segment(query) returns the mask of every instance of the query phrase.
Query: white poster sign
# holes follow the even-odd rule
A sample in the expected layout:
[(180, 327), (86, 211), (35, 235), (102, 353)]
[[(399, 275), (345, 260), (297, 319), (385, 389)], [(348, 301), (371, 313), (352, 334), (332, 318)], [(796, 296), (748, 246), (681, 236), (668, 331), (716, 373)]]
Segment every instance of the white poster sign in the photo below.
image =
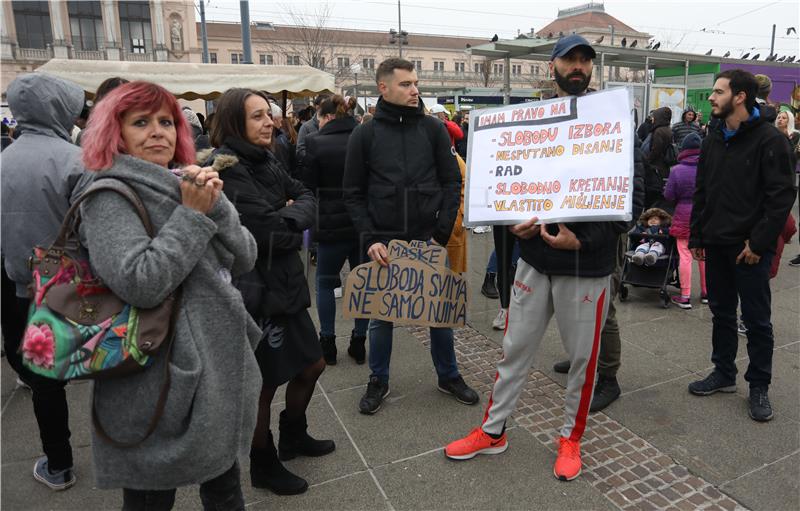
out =
[(466, 206), (465, 224), (469, 226), (492, 224), (515, 224), (537, 216), (543, 222), (630, 220), (633, 179), (633, 130), (629, 92), (623, 89), (615, 89), (577, 97), (571, 96), (538, 102), (472, 111), (471, 115), (465, 202)]

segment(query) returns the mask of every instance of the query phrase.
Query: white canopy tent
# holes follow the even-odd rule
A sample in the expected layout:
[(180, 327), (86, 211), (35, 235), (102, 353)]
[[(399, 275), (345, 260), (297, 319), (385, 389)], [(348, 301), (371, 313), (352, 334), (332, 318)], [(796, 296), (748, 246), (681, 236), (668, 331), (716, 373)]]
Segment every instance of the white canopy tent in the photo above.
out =
[(52, 59), (35, 71), (47, 73), (69, 80), (79, 85), (91, 96), (102, 82), (108, 78), (117, 76), (131, 80), (144, 80), (159, 84), (179, 98), (189, 100), (201, 99), (210, 100), (217, 98), (226, 90), (233, 87), (248, 88), (290, 98), (316, 95), (323, 92), (333, 93), (335, 89), (334, 76), (309, 66), (276, 66), (158, 62), (143, 62)]

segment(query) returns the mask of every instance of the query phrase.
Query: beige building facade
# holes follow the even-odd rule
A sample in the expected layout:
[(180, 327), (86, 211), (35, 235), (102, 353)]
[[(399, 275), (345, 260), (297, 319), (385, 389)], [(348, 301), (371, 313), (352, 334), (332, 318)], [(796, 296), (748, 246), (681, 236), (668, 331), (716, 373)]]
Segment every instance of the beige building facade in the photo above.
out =
[[(87, 60), (179, 62), (203, 62), (196, 3), (191, 0), (69, 0), (3, 0), (0, 4), (0, 59), (3, 92), (18, 74), (30, 72), (52, 58)], [(461, 88), (500, 88), (507, 64), (512, 89), (551, 88), (547, 62), (526, 60), (492, 61), (469, 54), (468, 48), (488, 42), (477, 38), (415, 34), (408, 34), (402, 48), (398, 48), (397, 35), (384, 32), (276, 25), (267, 21), (253, 21), (251, 27), (252, 65), (310, 65), (335, 75), (337, 89), (352, 94), (357, 83), (362, 91), (374, 85), (374, 70), (383, 59), (400, 55), (416, 64), (421, 84), (429, 93), (450, 91)], [(580, 33), (592, 42), (602, 37), (607, 45), (613, 37), (618, 45), (625, 37), (628, 44), (646, 45), (650, 35), (635, 30), (604, 12), (602, 4), (589, 4), (559, 11), (558, 18), (536, 33), (522, 34), (518, 37), (558, 38), (562, 34)], [(243, 64), (244, 56), (240, 23), (208, 22), (207, 29), (210, 63)], [(626, 76), (625, 70), (613, 70), (615, 80), (640, 81), (638, 76)]]

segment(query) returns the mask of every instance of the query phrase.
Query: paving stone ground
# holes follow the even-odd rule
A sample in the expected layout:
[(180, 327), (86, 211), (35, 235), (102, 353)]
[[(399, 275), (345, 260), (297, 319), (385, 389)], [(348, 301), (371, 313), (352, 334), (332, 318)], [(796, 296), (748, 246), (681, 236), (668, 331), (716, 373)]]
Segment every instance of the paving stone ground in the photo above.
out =
[[(457, 356), (464, 379), (478, 390), (483, 398), (478, 406), (463, 406), (437, 390), (425, 329), (395, 327), (390, 396), (376, 416), (363, 416), (356, 409), (369, 375), (368, 366), (355, 364), (345, 353), (352, 324), (337, 317), (339, 363), (322, 374), (307, 414), (312, 435), (335, 439), (337, 452), (318, 459), (298, 458), (285, 465), (310, 481), (309, 491), (302, 496), (280, 497), (249, 485), (248, 460), (242, 460), (243, 488), (248, 509), (401, 510), (493, 510), (738, 509), (796, 511), (800, 506), (800, 269), (785, 264), (799, 250), (796, 242), (789, 246), (779, 276), (772, 282), (775, 347), (770, 395), (776, 416), (770, 423), (756, 423), (747, 416), (747, 387), (741, 375), (747, 362), (744, 338), (740, 347), (738, 393), (700, 398), (687, 394), (686, 385), (710, 371), (710, 312), (698, 303), (692, 310), (662, 309), (656, 291), (634, 287), (627, 302), (616, 304), (623, 345), (619, 380), (624, 394), (603, 412), (591, 415), (582, 446), (584, 465), (582, 476), (567, 484), (552, 477), (566, 378), (552, 371), (552, 364), (565, 356), (555, 326), (548, 328), (508, 429), (510, 448), (500, 456), (482, 456), (466, 462), (453, 462), (443, 457), (443, 446), (479, 425), (501, 353), (502, 333), (490, 328), (499, 303), (478, 294), (491, 247), (491, 235), (469, 234), (471, 302), (467, 327), (455, 330)], [(121, 508), (121, 492), (97, 490), (93, 485), (89, 423), (90, 383), (70, 384), (67, 388), (77, 484), (66, 492), (52, 493), (31, 477), (32, 464), (41, 453), (29, 392), (15, 386), (15, 375), (2, 360), (0, 394), (2, 403), (0, 504), (3, 510), (103, 510)], [(175, 509), (201, 509), (196, 487), (179, 489)], [(280, 391), (273, 405), (273, 422), (283, 405)]]

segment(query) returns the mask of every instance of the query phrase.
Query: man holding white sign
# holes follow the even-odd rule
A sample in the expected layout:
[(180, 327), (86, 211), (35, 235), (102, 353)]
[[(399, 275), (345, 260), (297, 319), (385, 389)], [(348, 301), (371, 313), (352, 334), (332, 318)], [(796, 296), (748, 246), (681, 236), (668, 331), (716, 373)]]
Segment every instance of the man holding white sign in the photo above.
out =
[[(498, 364), (497, 377), (482, 425), (465, 437), (446, 446), (445, 453), (450, 459), (469, 459), (478, 454), (497, 454), (506, 451), (505, 421), (513, 411), (550, 318), (555, 315), (570, 365), (566, 394), (565, 422), (562, 428), (554, 474), (560, 480), (572, 480), (581, 473), (580, 441), (585, 429), (595, 380), (600, 340), (610, 298), (609, 277), (615, 266), (615, 249), (619, 235), (626, 231), (631, 212), (633, 137), (626, 91), (611, 91), (585, 97), (596, 52), (582, 36), (572, 35), (561, 38), (552, 49), (550, 68), (556, 80), (557, 99), (521, 109), (510, 108), (476, 116), (470, 156), (474, 157), (480, 129), (490, 129), (497, 146), (490, 157), (508, 162), (481, 165), (490, 143), (471, 161), (470, 178), (511, 178), (492, 185), (490, 194), (474, 195), (478, 190), (469, 184), (468, 221), (512, 224), (508, 229), (520, 239), (521, 257), (516, 271), (503, 346), (504, 359)], [(540, 225), (540, 218), (547, 222), (573, 222)], [(478, 179), (485, 192), (489, 182)]]

